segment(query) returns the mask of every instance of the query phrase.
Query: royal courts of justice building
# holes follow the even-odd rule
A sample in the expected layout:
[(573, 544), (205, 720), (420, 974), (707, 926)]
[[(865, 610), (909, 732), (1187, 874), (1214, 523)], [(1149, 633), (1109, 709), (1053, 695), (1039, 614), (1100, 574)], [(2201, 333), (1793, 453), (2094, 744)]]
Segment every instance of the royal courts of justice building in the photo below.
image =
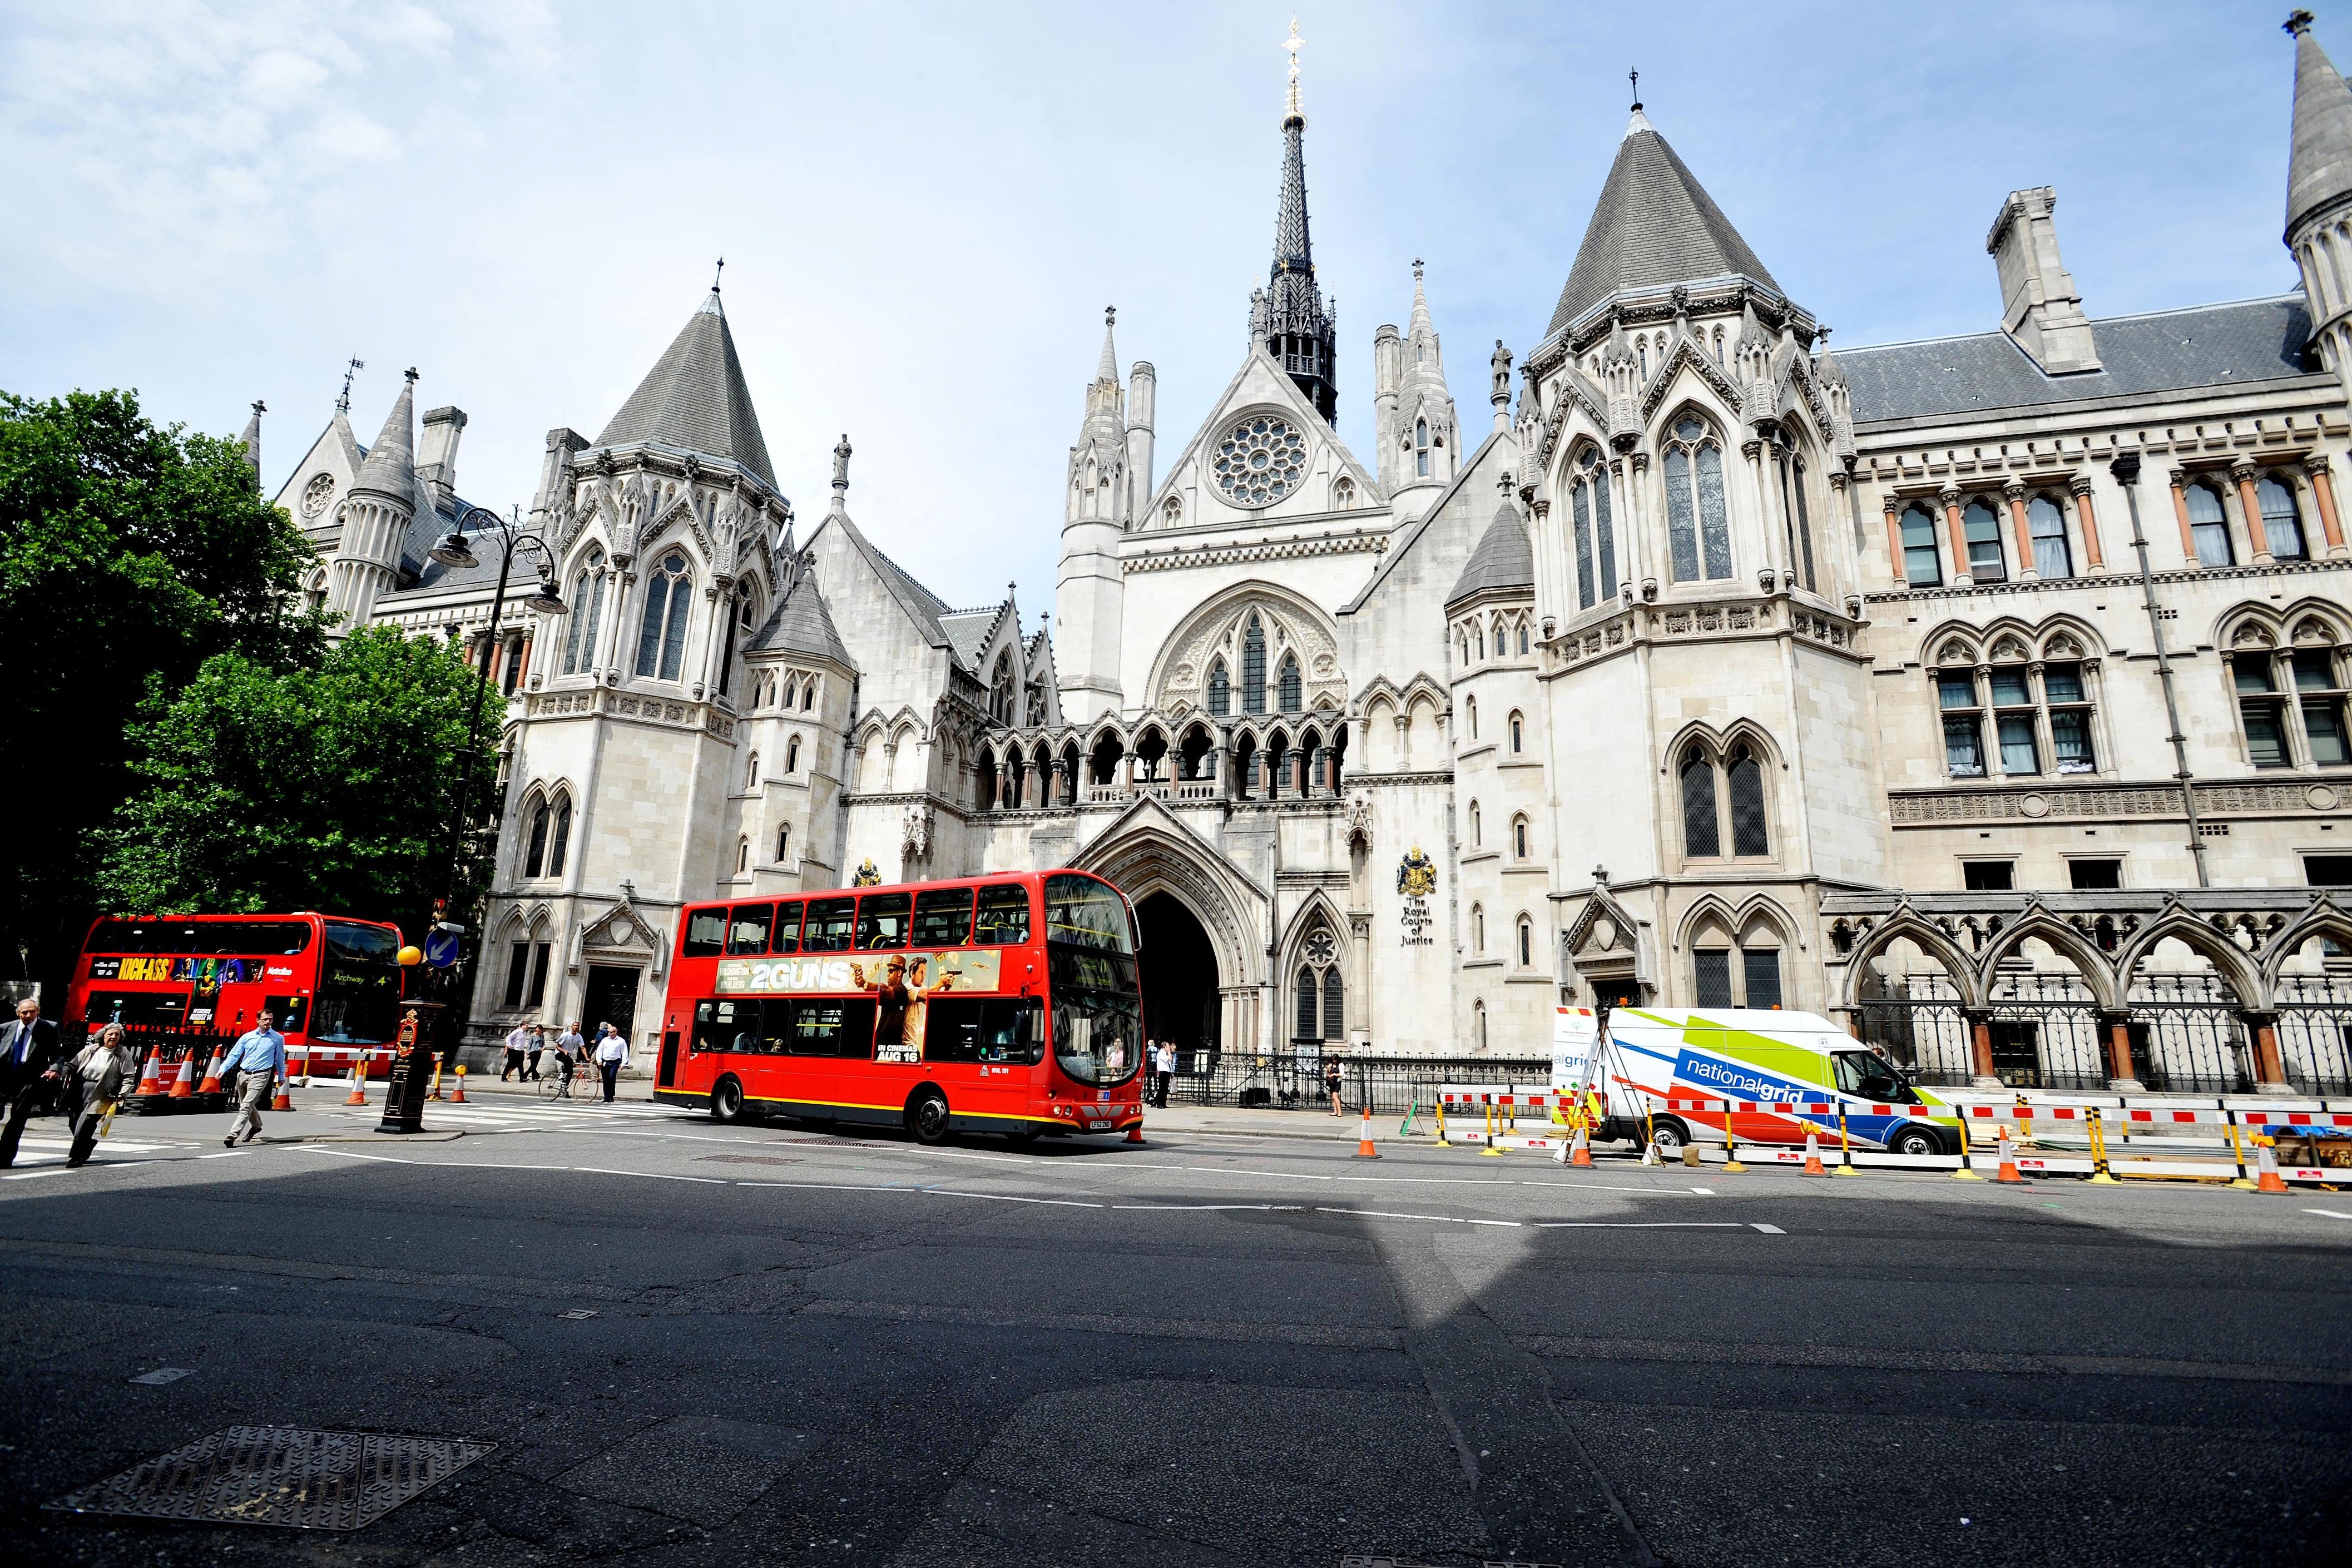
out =
[(460, 639), (505, 691), (503, 810), (472, 1009), (478, 1030), (610, 1017), (649, 1041), (683, 904), (1066, 864), (1104, 874), (1137, 902), (1154, 1036), (1244, 1058), (1333, 1051), (1541, 1057), (1560, 1004), (1786, 1007), (1829, 1012), (1935, 1081), (2197, 1091), (2351, 1084), (2352, 805), (2352, 569), (2335, 467), (2352, 444), (2352, 89), (2295, 14), (2283, 235), (2299, 291), (2117, 318), (2094, 315), (2063, 262), (2057, 193), (2020, 189), (1987, 215), (1984, 331), (1839, 352), (1637, 104), (1539, 340), (1483, 351), (1459, 402), (1420, 267), (1402, 321), (1371, 332), (1375, 444), (1360, 455), (1334, 429), (1340, 336), (1315, 270), (1296, 72), (1279, 134), (1271, 266), (1234, 284), (1234, 367), (1210, 405), (1160, 420), (1152, 366), (1121, 360), (1109, 322), (1090, 379), (1075, 365), (1056, 597), (1048, 617), (912, 575), (886, 551), (908, 520), (856, 514), (845, 436), (813, 525), (782, 494), (716, 287), (597, 434), (551, 430), (529, 518), (552, 545), (565, 614), (509, 614), (487, 636), (495, 568), (436, 565), (434, 540), (480, 517), (457, 492), (461, 410), (415, 411), (413, 376), (367, 447), (339, 408), (278, 496), (320, 551), (312, 595), (346, 620)]

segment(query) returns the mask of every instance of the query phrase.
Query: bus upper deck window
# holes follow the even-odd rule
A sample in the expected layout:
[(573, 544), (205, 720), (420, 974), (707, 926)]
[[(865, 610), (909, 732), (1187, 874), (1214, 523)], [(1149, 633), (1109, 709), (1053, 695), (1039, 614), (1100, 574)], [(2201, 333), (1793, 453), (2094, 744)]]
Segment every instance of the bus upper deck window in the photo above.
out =
[(814, 953), (850, 950), (856, 899), (847, 897), (812, 900), (808, 903), (806, 923), (803, 941), (803, 951)]
[(972, 929), (973, 890), (969, 887), (925, 890), (915, 894), (913, 944), (917, 946), (959, 946), (970, 941)]
[(691, 910), (688, 915), (682, 955), (688, 957), (717, 956), (723, 952), (727, 932), (728, 910), (722, 906)]
[(904, 892), (865, 895), (859, 903), (856, 946), (861, 950), (893, 950), (906, 947), (911, 894)]
[(1013, 945), (1029, 941), (1031, 915), (1028, 889), (1019, 883), (982, 886), (977, 894), (977, 926), (974, 941), (985, 945)]
[(730, 955), (754, 955), (767, 953), (771, 927), (774, 920), (775, 906), (770, 904), (735, 905), (730, 912), (727, 950)]
[(779, 954), (792, 954), (800, 950), (803, 905), (798, 900), (782, 904), (778, 906), (777, 921), (773, 933), (771, 951)]

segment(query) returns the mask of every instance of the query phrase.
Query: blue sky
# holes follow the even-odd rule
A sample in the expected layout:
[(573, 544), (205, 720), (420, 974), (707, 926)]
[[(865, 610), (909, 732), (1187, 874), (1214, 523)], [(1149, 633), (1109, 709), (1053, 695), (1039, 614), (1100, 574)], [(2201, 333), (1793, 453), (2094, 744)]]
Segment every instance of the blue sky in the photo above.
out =
[[(274, 489), (329, 416), (345, 358), (362, 358), (352, 423), (370, 441), (407, 365), (420, 369), (420, 398), (467, 409), (459, 485), (480, 503), (528, 502), (548, 428), (600, 429), (698, 301), (724, 253), (727, 306), (781, 484), (808, 520), (823, 512), (831, 444), (846, 430), (856, 448), (851, 506), (868, 533), (953, 603), (990, 602), (1013, 579), (1027, 613), (1051, 608), (1064, 470), (1108, 303), (1118, 306), (1120, 360), (1155, 362), (1163, 459), (1191, 434), (1244, 354), (1248, 291), (1265, 277), (1273, 230), (1287, 5), (577, 5), (534, 0), (384, 5), (0, 0), (0, 165), (9, 169), (11, 221), (0, 227), (0, 388), (28, 394), (135, 385), (153, 416), (230, 434), (266, 399), (265, 483)], [(1639, 66), (1647, 111), (1786, 288), (1852, 345), (1991, 329), (2000, 302), (1984, 235), (2008, 190), (2053, 183), (2063, 249), (2093, 318), (2277, 292), (2295, 284), (2281, 241), (2293, 61), (2281, 4), (1979, 4), (1959, 7), (1419, 4), (1300, 6), (1310, 206), (1320, 278), (1339, 307), (1342, 435), (1369, 460), (1370, 334), (1407, 315), (1419, 256), (1465, 423), (1479, 423), (1493, 340), (1524, 353), (1546, 323), (1626, 121), (1628, 67)], [(2339, 64), (2352, 63), (2352, 13), (2317, 24)]]

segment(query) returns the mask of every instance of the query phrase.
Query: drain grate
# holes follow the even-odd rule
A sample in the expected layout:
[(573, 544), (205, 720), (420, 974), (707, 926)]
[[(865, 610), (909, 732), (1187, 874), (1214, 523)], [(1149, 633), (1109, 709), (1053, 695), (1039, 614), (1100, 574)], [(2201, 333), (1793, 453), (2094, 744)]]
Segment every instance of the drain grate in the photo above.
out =
[(60, 1511), (341, 1531), (361, 1529), (494, 1449), (494, 1444), (446, 1437), (269, 1427), (231, 1427), (45, 1504)]

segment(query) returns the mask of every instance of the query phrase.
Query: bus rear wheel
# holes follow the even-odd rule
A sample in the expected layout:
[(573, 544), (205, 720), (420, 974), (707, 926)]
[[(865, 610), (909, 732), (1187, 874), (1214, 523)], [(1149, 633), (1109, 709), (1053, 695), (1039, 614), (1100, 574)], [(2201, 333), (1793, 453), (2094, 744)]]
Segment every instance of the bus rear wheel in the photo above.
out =
[(736, 1124), (745, 1119), (744, 1098), (740, 1082), (729, 1077), (720, 1080), (711, 1091), (709, 1110), (713, 1120), (722, 1124)]
[(908, 1104), (906, 1114), (907, 1125), (918, 1141), (927, 1145), (936, 1145), (946, 1141), (950, 1127), (950, 1111), (945, 1096), (934, 1089), (919, 1092)]

